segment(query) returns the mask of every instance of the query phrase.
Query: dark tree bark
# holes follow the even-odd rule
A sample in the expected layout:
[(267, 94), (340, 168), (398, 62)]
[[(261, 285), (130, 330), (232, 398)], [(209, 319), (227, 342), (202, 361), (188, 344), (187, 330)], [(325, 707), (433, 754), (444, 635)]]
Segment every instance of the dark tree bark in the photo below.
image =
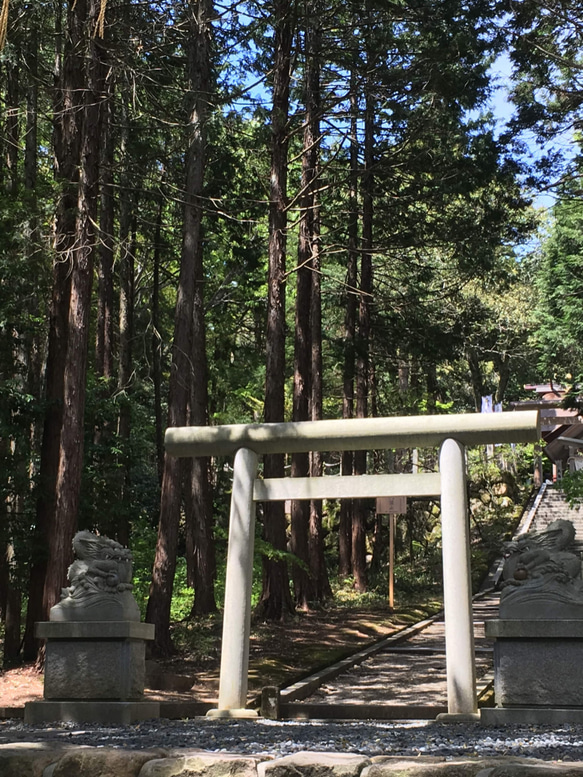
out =
[(4, 605), (4, 637), (3, 664), (4, 668), (14, 665), (19, 659), (21, 635), (21, 593), (16, 581), (13, 577), (14, 547), (10, 542), (6, 547), (3, 562), (0, 566), (0, 574), (5, 570), (4, 581), (6, 585), (6, 595)]
[[(82, 101), (84, 81), (83, 62), (83, 14), (85, 7), (83, 3), (67, 10), (66, 35), (63, 35), (60, 6), (56, 15), (56, 36), (54, 120), (55, 177), (60, 187), (55, 229), (52, 291), (49, 315), (48, 353), (45, 375), (45, 400), (46, 408), (42, 436), (37, 507), (29, 583), (27, 615), (23, 649), (23, 657), (29, 661), (36, 656), (40, 643), (34, 637), (34, 622), (48, 619), (48, 604), (57, 597), (57, 591), (43, 599), (49, 552), (48, 539), (55, 523), (57, 477), (60, 458), (60, 439), (63, 422), (64, 380), (68, 349), (69, 323), (69, 307), (71, 292), (72, 249), (74, 245), (82, 122)], [(66, 547), (63, 551), (66, 563), (71, 553)], [(67, 43), (63, 52), (63, 39)], [(59, 587), (65, 582), (60, 580)]]
[(27, 59), (29, 78), (27, 85), (26, 102), (26, 127), (24, 173), (25, 188), (32, 193), (32, 202), (37, 203), (35, 198), (37, 179), (38, 144), (38, 35), (36, 19), (31, 27), (27, 45)]
[[(366, 91), (364, 165), (362, 180), (363, 202), (360, 283), (360, 296), (358, 322), (359, 328), (356, 367), (356, 417), (365, 418), (368, 412), (369, 372), (369, 353), (371, 326), (372, 264), (373, 230), (373, 179), (372, 174), (374, 138), (374, 101), (369, 89)], [(362, 500), (355, 500), (352, 531), (352, 568), (356, 591), (365, 591), (367, 587), (366, 560), (366, 524), (367, 512), (366, 503)], [(354, 457), (354, 475), (366, 474), (367, 451), (356, 451)]]
[(484, 388), (482, 374), (478, 357), (474, 348), (469, 345), (466, 349), (466, 356), (470, 372), (472, 389), (474, 397), (475, 408), (476, 412), (481, 412), (481, 404), (482, 396), (484, 396)]
[[(181, 264), (175, 316), (175, 328), (169, 391), (168, 426), (185, 426), (187, 419), (187, 409), (191, 391), (192, 371), (191, 357), (193, 344), (192, 334), (194, 305), (200, 259), (201, 196), (205, 169), (205, 124), (209, 101), (212, 4), (207, 0), (189, 4), (188, 13), (190, 31), (188, 45), (189, 83), (192, 99), (192, 108), (189, 120), (189, 135), (186, 167), (185, 204)], [(180, 460), (166, 455), (164, 461), (159, 528), (146, 620), (156, 625), (155, 654), (168, 656), (173, 650), (169, 633), (171, 600), (174, 581), (182, 489), (182, 468)]]
[[(187, 493), (186, 529), (187, 535), (187, 565), (192, 569), (191, 578), (195, 593), (191, 616), (205, 615), (217, 611), (214, 590), (216, 571), (215, 547), (213, 532), (212, 497), (210, 478), (210, 458), (194, 458), (191, 464)], [(206, 351), (203, 256), (202, 245), (200, 244), (195, 258), (196, 270), (196, 279), (193, 314), (193, 336), (192, 363), (193, 375), (190, 414), (190, 424), (203, 426), (208, 424), (208, 368)], [(197, 228), (200, 234), (200, 222), (202, 218), (202, 209), (197, 202), (192, 217), (199, 219)]]
[(100, 216), (100, 240), (97, 275), (98, 281), (95, 367), (96, 375), (107, 380), (112, 379), (114, 372), (113, 324), (114, 320), (114, 284), (113, 277), (114, 255), (114, 206), (115, 202), (113, 184), (114, 147), (113, 136), (113, 84), (111, 78), (106, 83), (107, 90), (103, 107), (102, 129), (101, 193)]
[[(271, 174), (270, 179), (268, 299), (266, 339), (266, 376), (264, 414), (265, 423), (284, 421), (285, 342), (285, 272), (286, 268), (288, 139), (287, 130), (289, 102), (291, 52), (293, 33), (293, 3), (288, 0), (275, 0), (273, 5), (275, 25), (273, 71), (273, 101), (271, 115)], [(263, 558), (263, 590), (258, 609), (262, 616), (269, 619), (280, 619), (293, 610), (286, 563), (281, 560)], [(279, 501), (265, 504), (264, 537), (277, 550), (285, 551), (287, 545), (284, 504)], [(266, 455), (264, 462), (264, 477), (284, 477), (284, 455)]]
[[(323, 415), (322, 348), (321, 256), (320, 249), (320, 212), (318, 192), (320, 147), (320, 115), (321, 111), (320, 84), (321, 31), (318, 16), (318, 3), (307, 2), (306, 81), (306, 121), (304, 145), (308, 157), (306, 178), (310, 181), (310, 197), (306, 205), (310, 215), (311, 286), (310, 309), (311, 365), (310, 375), (311, 379), (310, 416), (312, 421), (321, 420)], [(317, 601), (322, 601), (332, 596), (325, 560), (321, 500), (311, 500), (310, 506), (308, 545), (309, 565), (313, 598)], [(315, 478), (323, 475), (322, 453), (317, 451), (310, 454), (310, 475)]]
[[(21, 605), (21, 597), (20, 590), (14, 577), (14, 549), (12, 534), (19, 518), (18, 511), (22, 509), (23, 498), (18, 494), (14, 484), (14, 470), (20, 466), (14, 459), (19, 452), (15, 444), (19, 441), (6, 437), (0, 440), (0, 461), (11, 462), (0, 474), (3, 497), (0, 501), (0, 620), (4, 625), (3, 654), (3, 666), (7, 667), (17, 662), (20, 649)], [(10, 362), (11, 343), (6, 341), (12, 339), (3, 332), (1, 337), (2, 343), (2, 351), (6, 350), (8, 357), (6, 364)], [(1, 407), (0, 412), (2, 417), (2, 426), (8, 429), (11, 413), (9, 407)], [(5, 371), (13, 375), (15, 371), (13, 365)], [(4, 370), (0, 370), (0, 381), (4, 376)]]
[[(320, 242), (319, 209), (315, 198), (314, 205), (314, 225), (312, 249), (312, 284), (311, 309), (312, 365), (311, 421), (322, 420), (323, 391), (322, 376), (322, 331), (320, 266)], [(322, 500), (311, 500), (310, 505), (309, 542), (309, 563), (315, 600), (320, 601), (333, 597), (325, 561)], [(311, 452), (310, 463), (310, 476), (321, 477), (323, 473), (322, 452)]]
[(437, 374), (436, 365), (432, 363), (429, 363), (426, 368), (427, 405), (428, 414), (435, 414), (439, 388), (437, 378)]
[[(305, 102), (306, 110), (304, 125), (300, 207), (295, 317), (293, 405), (293, 421), (307, 421), (309, 416), (311, 392), (312, 342), (311, 324), (312, 254), (314, 224), (313, 197), (313, 187), (317, 156), (311, 114), (308, 58), (312, 58), (310, 33), (308, 28), (304, 35), (306, 66)], [(309, 549), (310, 503), (304, 500), (293, 500), (291, 506), (291, 526), (290, 547), (292, 552), (302, 563), (293, 567), (292, 574), (296, 607), (306, 611), (314, 595), (311, 575)], [(309, 452), (291, 454), (291, 477), (308, 477), (310, 467)], [(308, 18), (307, 27), (311, 24)]]
[[(133, 370), (133, 339), (134, 317), (135, 275), (135, 264), (138, 198), (131, 190), (131, 176), (127, 166), (122, 175), (123, 198), (120, 213), (119, 297), (119, 355), (117, 388), (119, 401), (119, 407), (117, 427), (118, 445), (121, 451), (118, 473), (117, 498), (119, 508), (113, 529), (116, 539), (124, 545), (129, 544), (130, 530), (130, 508), (129, 504), (130, 482), (130, 446), (132, 417), (131, 404), (131, 397)], [(130, 127), (126, 118), (124, 132), (129, 133)], [(123, 152), (127, 147), (127, 137), (122, 144)]]
[(161, 196), (156, 219), (153, 262), (152, 321), (152, 375), (154, 391), (154, 401), (156, 436), (156, 457), (159, 483), (162, 483), (164, 463), (164, 436), (162, 416), (162, 340), (160, 334), (160, 269), (162, 250), (162, 237), (163, 197)]
[[(304, 212), (300, 225), (300, 244), (298, 252), (299, 264), (297, 283), (293, 403), (293, 421), (308, 421), (309, 403), (311, 355), (310, 316), (311, 274), (309, 265), (311, 249), (309, 238), (305, 233)], [(300, 560), (301, 564), (294, 564), (292, 570), (295, 603), (301, 610), (307, 610), (314, 595), (309, 566), (309, 549), (308, 540), (310, 516), (310, 503), (305, 500), (293, 500), (291, 504), (291, 524), (290, 547), (292, 553)], [(292, 454), (291, 473), (292, 477), (308, 477), (310, 465), (308, 452)], [(307, 256), (303, 254), (307, 248)]]
[(77, 524), (83, 457), (85, 392), (94, 255), (96, 246), (95, 222), (97, 218), (100, 145), (100, 123), (102, 92), (101, 65), (102, 54), (100, 40), (94, 33), (100, 6), (95, 0), (76, 0), (70, 11), (69, 30), (78, 30), (85, 58), (85, 68), (82, 72), (84, 80), (78, 192), (75, 227), (75, 244), (69, 247), (67, 258), (71, 274), (70, 298), (67, 327), (68, 331), (63, 386), (63, 411), (55, 494), (55, 519), (48, 534), (48, 559), (43, 596), (43, 608), (46, 613), (58, 601), (71, 557), (71, 543)]
[[(355, 347), (357, 300), (358, 230), (358, 181), (359, 171), (357, 127), (358, 108), (356, 90), (356, 80), (353, 75), (351, 87), (351, 127), (348, 242), (345, 303), (344, 337), (343, 392), (343, 418), (352, 418), (354, 414), (354, 387), (356, 351)], [(338, 573), (341, 580), (352, 575), (352, 534), (353, 500), (341, 500), (339, 534), (339, 566)], [(353, 451), (344, 451), (341, 458), (341, 475), (353, 475)]]
[(212, 495), (210, 483), (210, 462), (208, 458), (195, 458), (191, 460), (190, 474), (186, 496), (187, 546), (187, 552), (192, 558), (191, 584), (194, 588), (194, 600), (190, 617), (205, 615), (217, 611), (214, 589), (216, 573), (216, 562), (212, 518)]
[(503, 402), (506, 390), (510, 377), (510, 356), (506, 353), (499, 354), (495, 360), (495, 364), (499, 377), (495, 398), (495, 403), (500, 404)]
[[(43, 250), (39, 226), (37, 185), (38, 177), (38, 93), (39, 89), (38, 64), (39, 32), (37, 28), (38, 23), (36, 18), (30, 28), (27, 44), (28, 81), (26, 87), (26, 128), (24, 166), (24, 184), (30, 208), (30, 213), (26, 226), (26, 253), (29, 266), (44, 271)], [(25, 352), (27, 368), (28, 394), (36, 397), (41, 396), (41, 388), (45, 342), (41, 332), (27, 333), (22, 347)], [(41, 295), (35, 293), (30, 300), (30, 311), (32, 316), (38, 318), (47, 314), (41, 302)], [(30, 441), (30, 450), (37, 454), (39, 450), (40, 424), (35, 420), (31, 426)], [(30, 472), (36, 476), (36, 456), (30, 463)]]
[[(16, 54), (6, 59), (5, 122), (4, 140), (6, 144), (5, 164), (3, 168), (5, 189), (14, 200), (24, 202), (28, 210), (25, 222), (16, 224), (9, 218), (4, 225), (5, 234), (22, 232), (23, 250), (30, 277), (45, 270), (39, 261), (39, 244), (36, 191), (37, 173), (37, 106), (38, 92), (37, 39), (36, 22), (32, 22), (26, 34), (17, 36), (15, 40)], [(4, 628), (4, 667), (20, 661), (22, 587), (15, 575), (14, 533), (28, 511), (28, 496), (25, 485), (36, 472), (35, 467), (38, 432), (34, 419), (26, 430), (0, 441), (1, 458), (9, 464), (4, 473), (6, 479), (3, 485), (5, 497), (0, 508), (0, 523), (5, 531), (0, 531), (0, 607)], [(22, 330), (10, 325), (4, 328), (0, 348), (6, 355), (6, 371), (0, 374), (0, 382), (8, 377), (21, 394), (38, 397), (40, 392), (41, 351), (39, 335), (25, 325)], [(41, 316), (36, 292), (32, 291), (23, 302), (22, 320), (28, 315), (32, 320)], [(8, 401), (2, 411), (5, 419), (5, 429), (18, 420)], [(21, 137), (21, 109), (24, 102), (26, 106), (25, 134)], [(27, 68), (21, 68), (19, 62), (26, 56)], [(36, 645), (32, 644), (31, 653), (35, 651)], [(24, 142), (24, 156), (20, 153)]]
[(16, 195), (19, 183), (18, 168), (18, 163), (20, 139), (20, 126), (19, 122), (20, 102), (20, 70), (18, 62), (7, 61), (6, 66), (6, 116), (5, 127), (6, 147), (5, 160), (7, 177), (5, 183), (6, 189), (11, 195)]

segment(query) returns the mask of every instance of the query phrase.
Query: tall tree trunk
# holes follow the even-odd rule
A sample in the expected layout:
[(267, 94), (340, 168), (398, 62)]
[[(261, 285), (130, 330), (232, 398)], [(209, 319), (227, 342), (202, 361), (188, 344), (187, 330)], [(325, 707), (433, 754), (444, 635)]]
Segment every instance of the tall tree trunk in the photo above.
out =
[[(373, 179), (372, 175), (374, 136), (374, 103), (369, 84), (366, 92), (365, 125), (364, 166), (362, 182), (363, 201), (359, 313), (358, 320), (359, 324), (356, 377), (356, 417), (365, 418), (368, 412), (370, 332), (371, 328), (372, 260), (373, 230)], [(362, 500), (355, 500), (354, 506), (352, 538), (352, 568), (356, 591), (365, 591), (367, 587), (366, 562), (366, 522), (367, 514), (366, 503)], [(354, 475), (366, 474), (367, 451), (356, 451), (354, 458)]]
[[(322, 338), (320, 242), (319, 238), (320, 232), (319, 209), (315, 198), (314, 203), (314, 224), (312, 250), (312, 284), (311, 307), (312, 364), (311, 421), (321, 420), (323, 416), (322, 353)], [(311, 500), (310, 505), (309, 542), (309, 564), (315, 601), (320, 601), (333, 597), (327, 570), (324, 549), (323, 514), (322, 500)], [(310, 462), (310, 476), (321, 477), (323, 473), (322, 452), (316, 451), (311, 453)]]
[(429, 363), (426, 368), (426, 378), (427, 400), (427, 410), (429, 415), (435, 414), (436, 410), (439, 388), (437, 378), (437, 372), (435, 363)]
[[(191, 359), (193, 372), (190, 408), (190, 424), (202, 426), (208, 424), (208, 367), (206, 345), (205, 300), (204, 296), (205, 282), (203, 259), (202, 222), (203, 212), (201, 198), (204, 181), (204, 160), (208, 109), (212, 102), (211, 57), (212, 40), (209, 33), (202, 38), (201, 44), (194, 46), (195, 36), (193, 33), (193, 47), (190, 53), (193, 83), (197, 83), (200, 104), (195, 109), (199, 115), (191, 146), (196, 173), (193, 177), (194, 186), (186, 206), (190, 229), (197, 241), (193, 258), (195, 266), (195, 283), (192, 330), (192, 352)], [(186, 527), (188, 555), (187, 564), (192, 570), (192, 582), (195, 590), (193, 606), (191, 616), (205, 615), (217, 611), (214, 590), (216, 563), (213, 529), (213, 507), (210, 477), (210, 458), (192, 459), (186, 491), (187, 496)], [(213, 12), (213, 4), (207, 1), (199, 11), (196, 35), (200, 35), (203, 27), (208, 24)]]
[(156, 459), (159, 483), (162, 483), (164, 464), (164, 449), (162, 411), (162, 340), (160, 333), (160, 269), (162, 250), (162, 225), (164, 197), (161, 196), (157, 214), (155, 232), (153, 262), (152, 321), (152, 375), (154, 391), (154, 402), (156, 437)]
[(190, 615), (194, 617), (216, 612), (217, 608), (214, 590), (214, 585), (216, 574), (216, 560), (212, 518), (212, 494), (210, 480), (210, 460), (205, 457), (191, 459), (190, 473), (186, 495), (187, 552), (191, 557), (191, 584), (194, 589), (194, 600)]
[(470, 372), (472, 389), (473, 391), (475, 407), (476, 412), (481, 412), (481, 402), (484, 395), (484, 388), (481, 367), (476, 351), (472, 346), (466, 346), (466, 356)]
[(17, 194), (19, 181), (18, 170), (18, 165), (20, 138), (20, 124), (19, 120), (20, 104), (20, 71), (18, 62), (6, 62), (7, 79), (6, 90), (6, 122), (5, 126), (6, 148), (5, 160), (7, 177), (5, 184), (7, 192), (13, 195)]
[[(200, 255), (201, 198), (205, 166), (205, 125), (209, 100), (212, 28), (211, 24), (212, 4), (207, 0), (200, 0), (189, 3), (188, 13), (190, 29), (188, 45), (189, 85), (192, 99), (186, 167), (185, 202), (181, 264), (175, 316), (175, 329), (169, 391), (168, 426), (182, 426), (186, 424), (192, 377), (191, 355), (193, 344), (192, 330), (195, 294), (201, 261)], [(159, 529), (147, 611), (147, 620), (156, 625), (154, 652), (160, 655), (168, 655), (173, 649), (169, 633), (171, 601), (175, 571), (182, 488), (182, 467), (179, 459), (165, 455), (162, 483)]]
[(20, 649), (21, 613), (21, 593), (14, 576), (14, 546), (9, 542), (5, 549), (5, 557), (0, 565), (0, 570), (5, 569), (5, 574), (6, 590), (6, 595), (4, 607), (4, 639), (3, 662), (4, 669), (18, 662)]
[[(348, 242), (345, 301), (343, 383), (343, 418), (352, 418), (354, 414), (354, 384), (356, 351), (355, 347), (357, 300), (358, 229), (358, 179), (359, 171), (357, 127), (358, 111), (358, 100), (356, 92), (356, 79), (353, 74), (351, 86), (351, 128)], [(353, 501), (344, 499), (341, 503), (339, 529), (339, 566), (338, 573), (341, 580), (352, 575), (352, 537)], [(341, 458), (341, 474), (346, 476), (353, 474), (353, 451), (344, 451)]]
[[(63, 421), (64, 379), (68, 345), (68, 326), (71, 285), (71, 249), (74, 244), (80, 152), (83, 84), (82, 27), (79, 17), (82, 7), (67, 11), (67, 36), (63, 35), (61, 7), (57, 5), (55, 19), (56, 41), (54, 103), (54, 128), (55, 176), (60, 189), (55, 226), (52, 292), (49, 315), (48, 353), (45, 375), (45, 414), (42, 437), (36, 517), (32, 548), (26, 624), (23, 649), (23, 656), (27, 661), (35, 657), (40, 644), (34, 637), (34, 622), (48, 619), (48, 599), (43, 601), (48, 555), (48, 541), (56, 521), (56, 490), (61, 432)], [(63, 53), (63, 39), (67, 42)]]
[[(0, 609), (4, 626), (3, 665), (7, 667), (19, 661), (21, 620), (21, 590), (15, 574), (14, 536), (26, 513), (27, 503), (26, 484), (31, 474), (34, 424), (30, 425), (28, 432), (23, 428), (19, 433), (10, 430), (19, 423), (18, 415), (9, 399), (2, 404), (1, 417), (4, 438), (0, 441), (0, 459), (4, 465), (1, 479), (0, 518)], [(22, 224), (9, 214), (4, 220), (3, 229), (7, 236), (22, 232), (24, 255), (33, 277), (35, 255), (35, 202), (33, 188), (37, 178), (30, 175), (30, 145), (25, 135), (24, 171), (21, 160), (21, 106), (27, 85), (22, 76), (20, 63), (24, 49), (28, 50), (27, 42), (18, 36), (15, 42), (15, 51), (5, 59), (6, 82), (4, 95), (5, 121), (3, 140), (4, 151), (3, 180), (8, 199), (15, 203), (24, 202), (31, 216)], [(11, 385), (23, 396), (32, 394), (37, 387), (33, 384), (36, 343), (28, 326), (21, 328), (10, 319), (1, 326), (0, 347), (4, 369), (0, 369), (0, 384)], [(22, 315), (38, 316), (33, 293), (23, 301), (26, 308)], [(26, 128), (30, 126), (29, 100), (31, 92), (27, 89)], [(35, 51), (31, 49), (31, 69), (35, 70)], [(21, 262), (20, 250), (14, 245), (15, 259)], [(25, 192), (21, 192), (24, 172)], [(32, 125), (33, 137), (36, 126), (36, 120)]]
[(114, 205), (115, 201), (113, 186), (114, 149), (113, 132), (113, 84), (110, 76), (106, 83), (107, 90), (103, 107), (102, 129), (101, 193), (98, 268), (97, 274), (98, 278), (95, 369), (96, 376), (111, 379), (114, 373), (113, 335), (114, 309), (114, 284), (113, 277), (114, 255)]
[[(217, 611), (214, 590), (216, 571), (216, 562), (213, 529), (212, 496), (210, 477), (210, 459), (206, 457), (192, 459), (187, 491), (187, 504), (190, 508), (186, 513), (187, 546), (190, 550), (189, 554), (192, 568), (192, 582), (195, 592), (191, 616), (205, 615)], [(202, 241), (200, 241), (196, 257), (196, 280), (193, 316), (193, 339), (192, 360), (193, 376), (191, 397), (190, 420), (191, 425), (208, 425), (208, 369), (206, 349), (203, 256)], [(198, 229), (200, 235), (200, 221), (202, 217), (202, 209), (197, 201), (195, 215), (199, 221)], [(210, 91), (209, 83), (206, 91)]]
[[(313, 221), (313, 184), (315, 172), (316, 149), (311, 114), (308, 60), (312, 58), (309, 10), (309, 3), (306, 3), (307, 28), (304, 37), (306, 83), (304, 89), (306, 110), (304, 128), (301, 183), (300, 209), (295, 318), (293, 402), (293, 421), (307, 421), (309, 417), (311, 390), (311, 351), (312, 339), (310, 322), (311, 314)], [(310, 504), (304, 500), (293, 500), (291, 504), (291, 526), (290, 549), (302, 564), (295, 564), (292, 571), (296, 607), (307, 611), (314, 594), (309, 565), (309, 540)], [(309, 473), (309, 452), (291, 454), (291, 477), (307, 477)]]
[[(37, 182), (38, 178), (38, 59), (39, 37), (38, 22), (36, 18), (32, 22), (27, 43), (28, 79), (26, 97), (26, 127), (24, 169), (24, 184), (30, 212), (26, 225), (26, 251), (27, 261), (30, 267), (45, 272), (43, 249), (39, 226)], [(26, 351), (28, 394), (37, 397), (41, 396), (41, 387), (44, 353), (44, 335), (37, 330), (29, 333), (22, 347)], [(30, 435), (30, 451), (36, 454), (30, 462), (30, 479), (35, 483), (37, 474), (36, 463), (39, 447), (39, 422), (35, 419), (31, 426)], [(46, 316), (41, 293), (35, 293), (30, 300), (30, 315), (37, 319)]]
[[(310, 417), (312, 421), (322, 420), (323, 411), (322, 348), (321, 254), (320, 249), (320, 215), (318, 187), (320, 160), (320, 114), (321, 110), (320, 89), (321, 30), (317, 15), (318, 5), (314, 2), (308, 2), (307, 6), (309, 13), (308, 35), (311, 39), (306, 47), (310, 54), (307, 64), (306, 130), (308, 137), (304, 137), (304, 146), (310, 158), (308, 169), (311, 173), (310, 199), (307, 206), (311, 212), (311, 230), (310, 240), (311, 262), (310, 332), (311, 336), (311, 382)], [(310, 505), (309, 532), (308, 538), (309, 566), (314, 599), (319, 602), (332, 596), (325, 560), (322, 519), (323, 513), (322, 500), (311, 500)], [(323, 475), (322, 452), (316, 451), (310, 454), (310, 475), (315, 478)]]
[(506, 390), (510, 377), (510, 358), (508, 353), (500, 353), (495, 360), (495, 367), (498, 372), (499, 378), (495, 398), (495, 403), (500, 404), (503, 402)]
[[(274, 0), (274, 18), (273, 101), (271, 115), (271, 172), (270, 179), (268, 296), (266, 342), (266, 377), (264, 411), (265, 423), (284, 421), (285, 342), (285, 285), (287, 218), (288, 121), (291, 55), (293, 32), (293, 3), (289, 0)], [(267, 619), (280, 619), (294, 610), (289, 589), (287, 566), (285, 561), (263, 558), (263, 589), (258, 611)], [(287, 546), (284, 504), (279, 501), (265, 504), (264, 537), (276, 550), (285, 551)], [(264, 458), (264, 477), (284, 477), (284, 455), (271, 453)]]
[(118, 446), (121, 451), (118, 473), (119, 480), (117, 497), (119, 509), (113, 529), (117, 540), (126, 546), (129, 541), (130, 531), (129, 514), (130, 470), (131, 408), (131, 391), (133, 372), (133, 347), (135, 264), (137, 217), (137, 194), (130, 193), (130, 179), (129, 170), (125, 169), (123, 177), (123, 198), (120, 216), (119, 296), (119, 352), (118, 385), (119, 408), (117, 428)]
[(66, 258), (70, 268), (71, 281), (68, 322), (67, 350), (64, 367), (63, 394), (63, 411), (55, 494), (55, 520), (49, 531), (47, 569), (43, 594), (43, 608), (46, 613), (58, 601), (71, 557), (71, 544), (77, 523), (83, 456), (85, 392), (93, 268), (96, 239), (95, 225), (97, 217), (100, 146), (100, 122), (102, 91), (102, 53), (99, 39), (95, 33), (100, 4), (94, 0), (77, 0), (71, 8), (69, 30), (78, 32), (83, 45), (81, 51), (85, 56), (78, 65), (85, 64), (84, 79), (78, 194), (75, 227), (75, 244), (70, 246)]

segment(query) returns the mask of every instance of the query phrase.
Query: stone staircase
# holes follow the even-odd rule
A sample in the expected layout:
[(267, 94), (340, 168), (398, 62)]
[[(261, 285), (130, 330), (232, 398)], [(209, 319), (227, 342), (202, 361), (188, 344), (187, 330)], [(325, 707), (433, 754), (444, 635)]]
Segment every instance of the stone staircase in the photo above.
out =
[[(583, 561), (583, 505), (571, 509), (559, 486), (547, 480), (539, 490), (532, 493), (525, 507), (522, 518), (515, 533), (515, 537), (530, 531), (543, 531), (549, 524), (558, 519), (570, 520), (573, 524), (575, 529), (575, 550), (580, 553)], [(483, 582), (479, 591), (483, 592), (497, 587), (501, 578), (504, 562), (502, 557), (496, 562)]]
[[(547, 483), (539, 503), (533, 506), (533, 512), (528, 530), (540, 531), (545, 529), (549, 524), (558, 519), (566, 519), (573, 523), (576, 533), (576, 539), (578, 543), (583, 543), (583, 507), (579, 506), (571, 509), (559, 486)], [(521, 527), (521, 531), (526, 530)]]

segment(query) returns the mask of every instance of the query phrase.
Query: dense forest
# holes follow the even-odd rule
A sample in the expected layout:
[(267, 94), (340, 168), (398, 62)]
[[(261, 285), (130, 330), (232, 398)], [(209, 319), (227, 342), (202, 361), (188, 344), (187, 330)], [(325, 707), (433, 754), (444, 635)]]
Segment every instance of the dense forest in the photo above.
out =
[[(36, 657), (33, 622), (46, 619), (65, 582), (76, 529), (98, 530), (134, 550), (137, 589), (146, 619), (157, 625), (156, 653), (172, 652), (173, 591), (188, 591), (187, 619), (211, 613), (221, 604), (232, 461), (219, 459), (183, 461), (164, 455), (165, 426), (479, 411), (485, 395), (498, 404), (521, 398), (525, 381), (562, 380), (576, 387), (583, 360), (580, 307), (583, 252), (579, 134), (583, 99), (580, 68), (583, 28), (581, 9), (565, 0), (263, 0), (226, 4), (209, 0), (140, 3), (133, 0), (3, 0), (0, 21), (1, 152), (0, 187), (0, 611), (5, 633), (4, 663)], [(362, 593), (376, 584), (385, 540), (381, 520), (366, 501), (274, 504), (259, 510), (257, 613), (271, 620), (328, 599), (340, 580)], [(264, 457), (265, 476), (433, 469), (436, 452), (396, 451)], [(424, 553), (417, 575), (436, 563), (438, 504), (411, 504), (397, 534), (412, 577), (415, 553)], [(507, 60), (512, 117), (503, 125), (491, 109), (501, 87), (493, 73)], [(528, 451), (513, 451), (504, 466), (528, 471)], [(475, 457), (475, 471), (485, 478), (491, 462)], [(556, 204), (548, 211), (536, 205), (550, 192)]]

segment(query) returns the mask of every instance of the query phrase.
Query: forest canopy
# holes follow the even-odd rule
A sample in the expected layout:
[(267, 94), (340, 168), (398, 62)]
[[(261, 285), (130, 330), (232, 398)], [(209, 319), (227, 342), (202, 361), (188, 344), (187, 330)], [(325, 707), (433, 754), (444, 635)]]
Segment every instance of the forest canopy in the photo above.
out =
[[(136, 581), (147, 620), (156, 624), (157, 654), (170, 654), (175, 586), (189, 590), (188, 618), (213, 613), (220, 603), (232, 461), (219, 458), (184, 461), (164, 455), (165, 426), (480, 411), (483, 396), (500, 405), (524, 397), (524, 383), (557, 379), (576, 384), (583, 370), (579, 310), (581, 271), (580, 67), (583, 19), (563, 0), (398, 1), (270, 0), (227, 4), (204, 0), (140, 3), (129, 0), (75, 0), (53, 3), (4, 0), (0, 17), (1, 164), (0, 185), (0, 614), (5, 624), (5, 662), (37, 655), (33, 627), (60, 598), (76, 529), (97, 530), (135, 549)], [(330, 597), (338, 579), (363, 592), (374, 585), (382, 550), (381, 525), (367, 501), (267, 503), (259, 511), (258, 557), (263, 570), (256, 610), (264, 618), (277, 618)], [(435, 452), (393, 451), (265, 456), (262, 466), (265, 477), (435, 468)], [(409, 507), (399, 546), (411, 558), (422, 547), (425, 569), (437, 563), (428, 538), (434, 536), (438, 506), (420, 503)], [(515, 107), (504, 127), (491, 109), (499, 89), (493, 66), (504, 55), (513, 63), (506, 88)], [(528, 473), (528, 461), (514, 452), (514, 473)], [(557, 203), (546, 212), (538, 203), (551, 191)], [(488, 462), (478, 461), (476, 477), (488, 479)]]

